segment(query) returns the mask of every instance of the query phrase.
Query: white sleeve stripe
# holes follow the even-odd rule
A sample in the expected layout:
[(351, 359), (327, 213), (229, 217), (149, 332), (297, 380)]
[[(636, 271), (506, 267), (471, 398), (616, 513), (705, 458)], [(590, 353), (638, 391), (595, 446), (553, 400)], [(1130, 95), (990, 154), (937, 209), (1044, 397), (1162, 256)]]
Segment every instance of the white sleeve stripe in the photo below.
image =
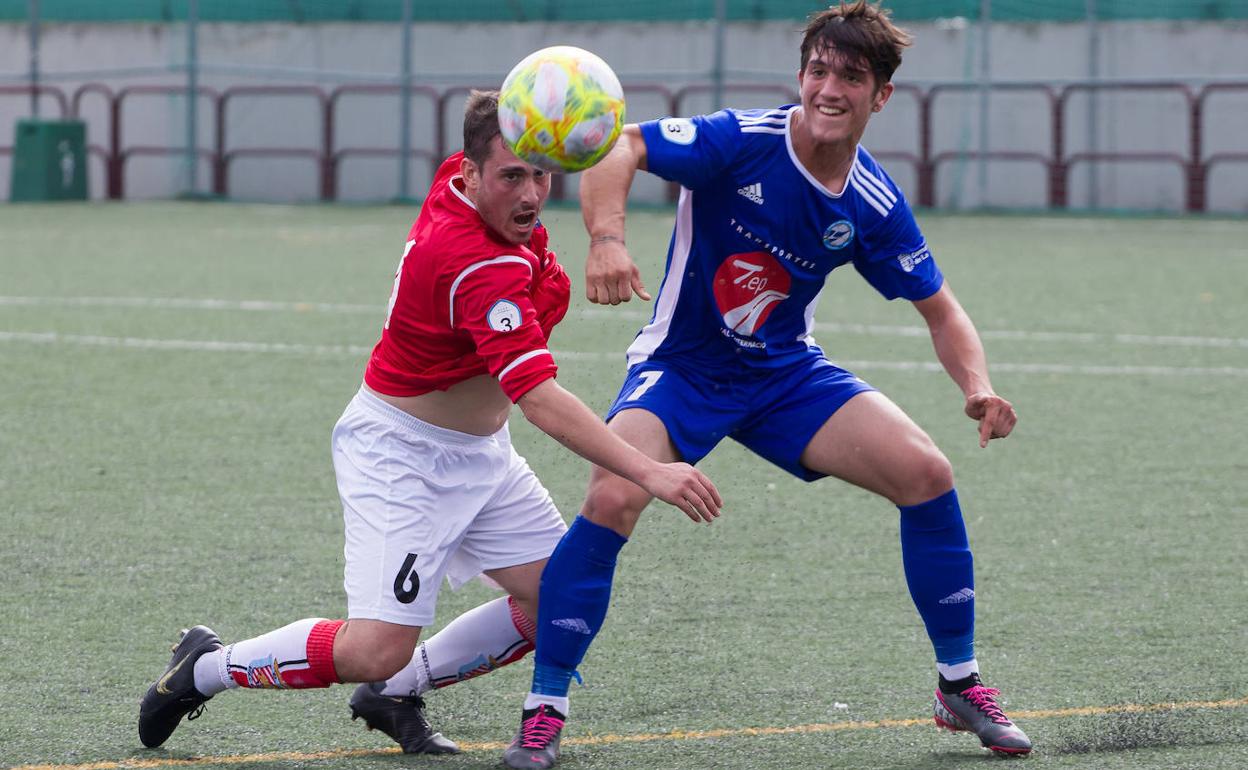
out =
[(786, 133), (786, 129), (783, 127), (770, 127), (759, 125), (757, 126), (745, 126), (740, 129), (742, 133), (760, 133), (777, 134), (782, 135)]
[(882, 216), (886, 217), (889, 213), (889, 209), (877, 200), (865, 187), (861, 185), (857, 178), (851, 172), (850, 179), (850, 183), (854, 188), (863, 198), (868, 203)]
[(858, 167), (855, 166), (851, 171), (850, 177), (860, 185), (864, 189), (869, 190), (874, 197), (890, 212), (896, 200), (891, 201), (886, 197), (881, 194), (877, 186), (872, 184), (858, 172)]
[(451, 286), (449, 300), (449, 324), (453, 329), (455, 324), (454, 313), (454, 302), (455, 294), (459, 285), (466, 276), (480, 268), (492, 265), (508, 263), (519, 263), (525, 265), (532, 275), (532, 266), (529, 261), (519, 256), (506, 255), (475, 263), (464, 269), (456, 278)]
[(884, 183), (872, 174), (863, 166), (855, 162), (854, 168), (858, 173), (861, 180), (882, 194), (885, 199), (891, 204), (895, 204), (897, 200), (896, 196), (892, 192)]
[(773, 120), (785, 121), (788, 110), (778, 109), (767, 111), (758, 115), (751, 116), (743, 115), (738, 113), (737, 118), (739, 123), (743, 124), (762, 121)]
[(771, 114), (754, 117), (742, 117), (738, 119), (739, 125), (747, 125), (763, 123), (778, 123), (783, 124), (787, 118), (783, 112), (778, 114)]
[(553, 359), (548, 349), (537, 349), (526, 353), (519, 356), (501, 371), (497, 377), (500, 382), (505, 377), (514, 369), (525, 362), (541, 355), (549, 356)]
[(891, 210), (894, 200), (890, 201), (886, 191), (881, 192), (881, 187), (878, 181), (872, 183), (872, 178), (864, 174), (861, 166), (855, 164), (851, 169), (850, 177), (866, 189), (871, 191), (874, 197), (886, 207)]

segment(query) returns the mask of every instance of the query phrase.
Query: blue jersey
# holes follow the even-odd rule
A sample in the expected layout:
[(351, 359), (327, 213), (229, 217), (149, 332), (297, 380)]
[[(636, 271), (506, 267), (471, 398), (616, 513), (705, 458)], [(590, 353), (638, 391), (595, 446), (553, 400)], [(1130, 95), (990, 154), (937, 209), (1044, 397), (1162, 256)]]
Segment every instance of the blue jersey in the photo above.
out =
[(649, 172), (682, 185), (664, 278), (651, 319), (628, 349), (630, 367), (653, 357), (690, 364), (705, 372), (739, 367), (776, 368), (824, 355), (812, 337), (815, 309), (828, 273), (849, 262), (886, 298), (925, 299), (936, 292), (944, 282), (901, 191), (863, 147), (859, 149), (843, 190), (829, 191), (798, 162), (789, 135), (789, 123), (798, 106), (790, 105), (770, 110), (727, 110), (690, 119), (669, 118), (640, 124), (647, 149)]

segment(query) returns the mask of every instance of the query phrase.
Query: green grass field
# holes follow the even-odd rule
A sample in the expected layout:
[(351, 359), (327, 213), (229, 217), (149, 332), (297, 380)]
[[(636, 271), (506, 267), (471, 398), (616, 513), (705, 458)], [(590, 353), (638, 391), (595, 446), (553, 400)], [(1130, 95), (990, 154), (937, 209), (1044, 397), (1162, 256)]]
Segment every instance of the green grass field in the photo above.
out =
[[(429, 697), (433, 722), (469, 750), (453, 758), (403, 757), (347, 716), (348, 690), (225, 693), (159, 750), (143, 750), (135, 732), (138, 697), (161, 671), (178, 628), (203, 621), (232, 641), (305, 617), (343, 615), (341, 519), (328, 452), (329, 430), (358, 385), (368, 350), (376, 338), (413, 209), (169, 204), (0, 206), (0, 766), (76, 768), (158, 767), (495, 768), (528, 686), (531, 660)], [(984, 334), (997, 389), (1016, 404), (1021, 420), (1013, 436), (981, 451), (955, 385), (942, 373), (908, 303), (885, 303), (850, 269), (834, 275), (819, 309), (817, 338), (827, 351), (895, 399), (928, 430), (954, 463), (977, 564), (979, 660), (1037, 746), (1028, 766), (1062, 768), (1246, 768), (1248, 756), (1248, 222), (1223, 220), (923, 215), (920, 220), (950, 282)], [(932, 654), (901, 577), (895, 508), (834, 479), (806, 486), (727, 443), (703, 464), (726, 498), (726, 515), (712, 526), (695, 526), (669, 507), (653, 506), (622, 556), (610, 619), (581, 670), (562, 768), (974, 768), (990, 760), (973, 737), (938, 733), (931, 724)], [(590, 307), (580, 294), (585, 241), (575, 210), (545, 217), (575, 286), (572, 311), (553, 339), (564, 384), (601, 411), (621, 382), (624, 349), (650, 306)], [(576, 512), (588, 472), (584, 464), (517, 417), (512, 433), (568, 518)], [(671, 212), (635, 211), (628, 238), (651, 288), (657, 290)], [(493, 595), (477, 583), (441, 596), (441, 623)]]

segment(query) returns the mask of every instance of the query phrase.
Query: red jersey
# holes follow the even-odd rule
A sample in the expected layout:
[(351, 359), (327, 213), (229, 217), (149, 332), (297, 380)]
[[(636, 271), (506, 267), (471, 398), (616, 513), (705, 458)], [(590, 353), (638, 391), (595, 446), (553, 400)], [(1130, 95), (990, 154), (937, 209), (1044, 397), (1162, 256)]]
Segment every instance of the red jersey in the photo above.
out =
[(571, 283), (553, 253), (547, 249), (548, 233), (539, 222), (526, 245), (514, 245), (493, 236), (462, 189), (461, 152), (450, 156), (437, 171), (428, 196), (410, 232), (396, 276), (385, 326), (364, 373), (364, 383), (379, 393), (394, 396), (412, 396), (448, 388), (467, 379), (487, 373), (495, 377), (513, 403), (539, 383), (556, 375), (557, 367), (546, 343), (553, 328), (567, 312)]

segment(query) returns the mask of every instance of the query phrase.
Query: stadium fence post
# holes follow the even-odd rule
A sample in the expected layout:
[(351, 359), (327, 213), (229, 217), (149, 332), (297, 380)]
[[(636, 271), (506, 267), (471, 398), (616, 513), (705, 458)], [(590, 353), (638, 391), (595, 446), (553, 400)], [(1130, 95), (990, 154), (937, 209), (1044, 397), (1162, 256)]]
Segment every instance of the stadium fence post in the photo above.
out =
[(38, 93), (40, 73), (39, 68), (40, 20), (40, 0), (28, 0), (29, 64), (30, 106), (32, 119), (39, 120), (39, 104)]
[(198, 0), (188, 0), (186, 30), (187, 39), (186, 68), (186, 106), (185, 110), (186, 130), (185, 156), (184, 156), (186, 187), (185, 194), (195, 195), (197, 188), (198, 155), (197, 151), (198, 93), (198, 51), (197, 46)]
[(400, 36), (401, 54), (399, 126), (399, 175), (397, 196), (400, 201), (407, 200), (410, 196), (410, 170), (409, 165), (411, 150), (410, 124), (412, 72), (412, 57), (411, 53), (413, 16), (412, 7), (412, 0), (403, 0), (402, 5), (401, 32)]

